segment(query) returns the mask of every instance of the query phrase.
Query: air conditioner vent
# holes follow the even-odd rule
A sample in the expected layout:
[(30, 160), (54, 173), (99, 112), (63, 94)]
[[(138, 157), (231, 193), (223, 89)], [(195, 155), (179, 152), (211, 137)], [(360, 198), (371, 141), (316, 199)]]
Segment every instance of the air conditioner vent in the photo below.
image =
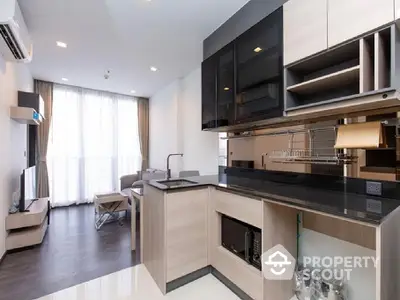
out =
[(22, 52), (17, 42), (16, 41), (15, 37), (10, 28), (9, 25), (0, 24), (0, 33), (4, 40), (8, 46), (14, 57), (14, 58), (18, 60), (25, 59), (25, 57)]
[(33, 45), (21, 11), (17, 1), (15, 0), (0, 0), (0, 54), (5, 61), (15, 62), (28, 63), (32, 60), (33, 52)]

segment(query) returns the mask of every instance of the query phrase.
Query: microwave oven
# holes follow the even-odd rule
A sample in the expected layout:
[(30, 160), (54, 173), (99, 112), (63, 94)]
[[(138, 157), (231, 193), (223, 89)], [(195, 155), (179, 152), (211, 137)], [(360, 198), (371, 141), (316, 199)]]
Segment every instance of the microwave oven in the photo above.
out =
[(261, 270), (261, 258), (262, 250), (261, 229), (255, 227), (225, 215), (221, 215), (221, 238), (222, 246), (251, 265)]

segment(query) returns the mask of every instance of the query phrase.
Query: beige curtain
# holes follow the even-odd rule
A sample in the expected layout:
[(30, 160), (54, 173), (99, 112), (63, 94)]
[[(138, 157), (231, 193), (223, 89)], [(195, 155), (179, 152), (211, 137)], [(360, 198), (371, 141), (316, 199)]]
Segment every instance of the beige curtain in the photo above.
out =
[(49, 197), (49, 181), (47, 165), (47, 153), (49, 137), (49, 132), (52, 114), (53, 92), (53, 84), (49, 82), (46, 82), (35, 80), (35, 92), (41, 95), (44, 101), (45, 110), (45, 114), (43, 122), (38, 126), (38, 142), (37, 146), (38, 154), (38, 176), (37, 180), (38, 186), (38, 197), (42, 198)]
[(139, 136), (140, 144), (142, 159), (142, 171), (148, 169), (149, 165), (149, 99), (145, 98), (138, 98), (138, 110)]

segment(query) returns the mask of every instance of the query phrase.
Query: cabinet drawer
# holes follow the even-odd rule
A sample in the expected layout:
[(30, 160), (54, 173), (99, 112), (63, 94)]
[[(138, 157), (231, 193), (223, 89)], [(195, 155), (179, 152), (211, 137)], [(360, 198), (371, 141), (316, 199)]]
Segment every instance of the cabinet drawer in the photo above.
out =
[(216, 211), (241, 221), (252, 225), (259, 228), (262, 228), (262, 201), (246, 197), (231, 193), (224, 192), (216, 190), (214, 194), (215, 208)]

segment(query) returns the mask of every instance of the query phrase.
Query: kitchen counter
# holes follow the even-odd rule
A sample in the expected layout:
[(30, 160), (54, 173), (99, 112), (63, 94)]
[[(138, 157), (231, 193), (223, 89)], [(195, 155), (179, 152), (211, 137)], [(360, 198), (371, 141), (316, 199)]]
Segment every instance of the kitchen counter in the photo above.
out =
[(400, 200), (353, 193), (346, 191), (335, 191), (305, 186), (297, 184), (290, 184), (256, 179), (252, 179), (223, 174), (225, 175), (217, 175), (190, 177), (185, 179), (196, 182), (196, 184), (176, 187), (168, 187), (154, 180), (148, 182), (148, 184), (167, 193), (207, 186), (213, 186), (219, 189), (241, 194), (247, 196), (261, 200), (265, 198), (272, 201), (301, 208), (315, 211), (338, 216), (349, 219), (377, 225), (381, 224), (386, 217), (400, 205)]

